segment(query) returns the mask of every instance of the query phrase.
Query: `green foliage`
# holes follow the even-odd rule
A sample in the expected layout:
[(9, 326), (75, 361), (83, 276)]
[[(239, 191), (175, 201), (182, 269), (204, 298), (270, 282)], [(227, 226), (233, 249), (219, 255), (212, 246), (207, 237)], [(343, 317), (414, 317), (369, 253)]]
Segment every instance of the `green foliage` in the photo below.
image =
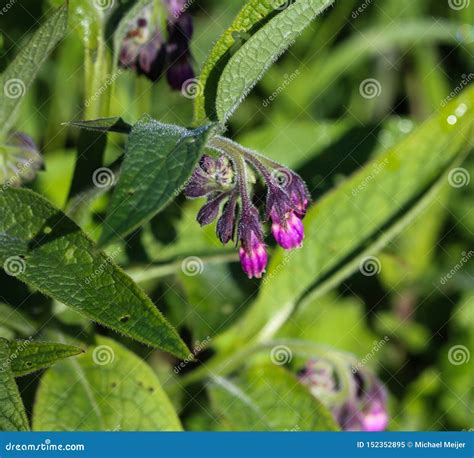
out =
[(13, 373), (10, 364), (11, 364), (9, 343), (4, 339), (0, 338), (0, 431), (29, 431), (29, 426), (24, 407), (17, 387), (15, 383)]
[(119, 344), (110, 339), (98, 338), (96, 346), (89, 348), (86, 354), (74, 360), (62, 362), (47, 371), (42, 379), (33, 416), (33, 426), (36, 431), (181, 431), (180, 421), (153, 371), (139, 358)]
[(191, 130), (163, 124), (146, 117), (133, 126), (128, 141), (120, 177), (111, 201), (100, 242), (103, 246), (118, 237), (127, 235), (132, 231), (148, 221), (168, 204), (172, 198), (181, 192), (184, 184), (191, 174), (194, 166), (199, 159), (212, 127), (208, 126)]
[(338, 428), (330, 412), (303, 387), (292, 374), (285, 369), (271, 364), (263, 364), (251, 367), (239, 376), (238, 380), (234, 381), (218, 378), (213, 380), (208, 389), (210, 394), (212, 406), (222, 419), (227, 429), (235, 431), (337, 431)]
[(24, 190), (7, 189), (0, 194), (0, 263), (12, 273), (22, 280), (46, 294), (68, 305), (93, 320), (147, 344), (161, 348), (181, 356), (189, 353), (174, 329), (170, 326), (151, 301), (133, 282), (128, 276), (113, 263), (113, 259), (96, 250), (93, 244), (75, 223), (37, 194)]
[[(453, 101), (437, 115), (425, 123), (403, 141), (376, 158), (314, 206), (306, 217), (306, 236), (304, 250), (289, 253), (279, 250), (273, 258), (258, 299), (236, 327), (220, 338), (219, 345), (234, 347), (236, 342), (245, 342), (260, 334), (262, 338), (275, 330), (291, 313), (301, 296), (311, 290), (314, 297), (319, 296), (351, 274), (367, 256), (373, 255), (398, 233), (427, 205), (447, 179), (446, 175), (465, 153), (472, 143), (474, 117), (472, 113), (474, 102), (474, 88)], [(463, 107), (463, 115), (459, 117), (455, 127), (448, 124), (447, 119), (459, 106)]]
[(27, 45), (23, 47), (15, 59), (0, 76), (0, 86), (2, 90), (0, 93), (0, 132), (3, 136), (9, 131), (16, 119), (15, 116), (22, 98), (29, 89), (42, 65), (51, 52), (66, 33), (67, 19), (67, 8), (63, 6), (53, 13), (49, 19), (40, 27), (28, 41)]
[(47, 342), (35, 342), (27, 340), (23, 341), (16, 340), (9, 343), (10, 350), (10, 354), (15, 356), (11, 358), (11, 369), (15, 377), (23, 376), (51, 366), (61, 360), (69, 357), (78, 355), (84, 351), (82, 349), (74, 346), (57, 343)]

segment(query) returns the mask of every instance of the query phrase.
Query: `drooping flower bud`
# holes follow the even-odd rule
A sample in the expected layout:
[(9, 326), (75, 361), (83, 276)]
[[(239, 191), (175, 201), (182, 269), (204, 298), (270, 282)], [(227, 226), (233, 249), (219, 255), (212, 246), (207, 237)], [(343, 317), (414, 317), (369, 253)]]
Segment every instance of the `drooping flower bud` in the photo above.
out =
[(221, 203), (227, 196), (227, 194), (223, 193), (217, 195), (210, 198), (206, 204), (202, 207), (198, 213), (197, 217), (197, 221), (199, 222), (201, 226), (207, 225), (213, 222), (218, 215)]
[(227, 244), (229, 241), (234, 239), (235, 228), (236, 224), (236, 213), (237, 199), (238, 195), (237, 193), (233, 193), (229, 200), (225, 203), (224, 208), (222, 214), (217, 223), (216, 230), (217, 235), (223, 244)]
[(302, 247), (304, 236), (304, 227), (301, 219), (297, 217), (295, 213), (292, 211), (287, 212), (283, 220), (279, 217), (275, 211), (272, 211), (271, 215), (272, 221), (272, 233), (277, 243), (285, 249), (290, 250)]
[(268, 257), (265, 245), (263, 239), (263, 234), (257, 210), (253, 206), (243, 210), (243, 214), (239, 226), (239, 236), (241, 243), (239, 250), (240, 261), (243, 269), (249, 278), (261, 278), (267, 267)]

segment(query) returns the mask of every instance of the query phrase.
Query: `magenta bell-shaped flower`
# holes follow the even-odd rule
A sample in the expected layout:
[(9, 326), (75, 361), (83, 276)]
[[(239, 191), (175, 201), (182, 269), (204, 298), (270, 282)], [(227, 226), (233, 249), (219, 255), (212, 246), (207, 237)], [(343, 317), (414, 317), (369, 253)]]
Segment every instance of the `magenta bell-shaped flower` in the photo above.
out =
[(368, 411), (363, 414), (362, 425), (362, 430), (370, 432), (384, 431), (386, 429), (389, 420), (387, 412), (383, 404), (377, 401), (373, 403), (370, 407)]
[(267, 252), (264, 243), (252, 232), (250, 243), (248, 243), (242, 240), (242, 244), (239, 250), (239, 255), (243, 271), (245, 272), (250, 279), (254, 277), (257, 278), (261, 278), (266, 269), (268, 258)]
[(301, 248), (304, 237), (304, 227), (301, 219), (292, 211), (287, 212), (282, 222), (281, 218), (273, 211), (271, 212), (272, 226), (272, 233), (277, 243), (285, 249), (290, 250), (297, 248)]

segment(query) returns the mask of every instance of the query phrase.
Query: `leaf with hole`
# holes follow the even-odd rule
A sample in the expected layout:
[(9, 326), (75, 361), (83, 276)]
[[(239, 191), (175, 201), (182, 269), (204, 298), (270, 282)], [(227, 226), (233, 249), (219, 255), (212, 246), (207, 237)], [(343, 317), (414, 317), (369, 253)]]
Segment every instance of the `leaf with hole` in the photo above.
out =
[(165, 319), (145, 293), (113, 262), (114, 252), (109, 256), (98, 250), (78, 226), (62, 212), (54, 207), (42, 197), (28, 190), (9, 188), (0, 193), (0, 263), (7, 272), (49, 296), (73, 308), (90, 319), (148, 345), (159, 348), (181, 357), (185, 357), (190, 353), (175, 330)]
[(74, 346), (50, 342), (37, 342), (29, 340), (14, 340), (9, 343), (11, 363), (11, 369), (15, 377), (19, 377), (47, 368), (61, 360), (69, 357), (76, 356), (83, 352), (82, 349)]
[(87, 353), (76, 358), (64, 361), (49, 369), (42, 377), (33, 414), (33, 430), (38, 431), (181, 431), (182, 427), (173, 406), (163, 390), (155, 373), (147, 364), (126, 348), (110, 339), (102, 337), (97, 339), (97, 346), (90, 347)]

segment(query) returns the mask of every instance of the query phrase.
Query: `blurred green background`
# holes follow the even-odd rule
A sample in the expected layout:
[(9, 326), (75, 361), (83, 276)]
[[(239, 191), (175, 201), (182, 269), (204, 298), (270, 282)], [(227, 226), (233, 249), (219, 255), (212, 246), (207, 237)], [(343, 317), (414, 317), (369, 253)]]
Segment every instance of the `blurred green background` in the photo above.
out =
[[(432, 0), (387, 0), (371, 1), (341, 0), (316, 20), (267, 74), (232, 118), (227, 135), (296, 169), (306, 180), (317, 206), (318, 199), (384, 149), (394, 144), (444, 105), (450, 93), (474, 82), (474, 6), (459, 8), (460, 2)], [(351, 352), (363, 359), (378, 341), (388, 336), (387, 343), (368, 362), (390, 391), (391, 430), (468, 430), (473, 428), (474, 263), (473, 158), (469, 157), (462, 166), (469, 177), (462, 187), (445, 185), (431, 205), (378, 255), (377, 275), (366, 275), (359, 271), (321, 299), (306, 301), (278, 333), (279, 337), (303, 338)], [(200, 202), (186, 202), (182, 195), (148, 225), (130, 237), (115, 260), (138, 277), (142, 285), (191, 345), (228, 328), (250, 304), (260, 285), (247, 280), (235, 263), (209, 263), (201, 277), (185, 276), (179, 269), (166, 272), (141, 269), (142, 265), (176, 262), (187, 256), (225, 256), (235, 262), (234, 250), (222, 248), (213, 235), (213, 228), (200, 229), (194, 218)], [(78, 27), (72, 31), (45, 64), (35, 84), (24, 100), (16, 130), (28, 133), (41, 148), (46, 168), (30, 186), (64, 208), (72, 177), (79, 132), (61, 123), (84, 118), (84, 51)], [(109, 114), (133, 123), (145, 112), (164, 122), (191, 125), (193, 101), (169, 89), (165, 80), (154, 84), (125, 70), (115, 81)], [(37, 293), (31, 295), (27, 287), (2, 272), (0, 276), (0, 300), (9, 311), (13, 308), (42, 332), (66, 333), (88, 342), (95, 332), (112, 336), (142, 355), (148, 354), (143, 348), (93, 324)], [(196, 27), (192, 45), (196, 74), (214, 43), (241, 7), (241, 1), (196, 0), (190, 9)], [(0, 15), (0, 70), (14, 57), (51, 3), (40, 0), (17, 0), (9, 14)], [(109, 196), (97, 198), (82, 225), (91, 237), (97, 239)], [(191, 404), (181, 415), (189, 429), (212, 429), (212, 417)], [(0, 335), (9, 338), (28, 334), (29, 330), (0, 316)], [(39, 375), (22, 378), (19, 386), (30, 410)], [(108, 164), (123, 151), (124, 137), (112, 133), (105, 153)], [(159, 375), (169, 371), (173, 364), (157, 352), (147, 359)], [(362, 83), (368, 79), (376, 80), (377, 97), (361, 97)], [(453, 364), (448, 357), (456, 345), (466, 349), (464, 364)]]

